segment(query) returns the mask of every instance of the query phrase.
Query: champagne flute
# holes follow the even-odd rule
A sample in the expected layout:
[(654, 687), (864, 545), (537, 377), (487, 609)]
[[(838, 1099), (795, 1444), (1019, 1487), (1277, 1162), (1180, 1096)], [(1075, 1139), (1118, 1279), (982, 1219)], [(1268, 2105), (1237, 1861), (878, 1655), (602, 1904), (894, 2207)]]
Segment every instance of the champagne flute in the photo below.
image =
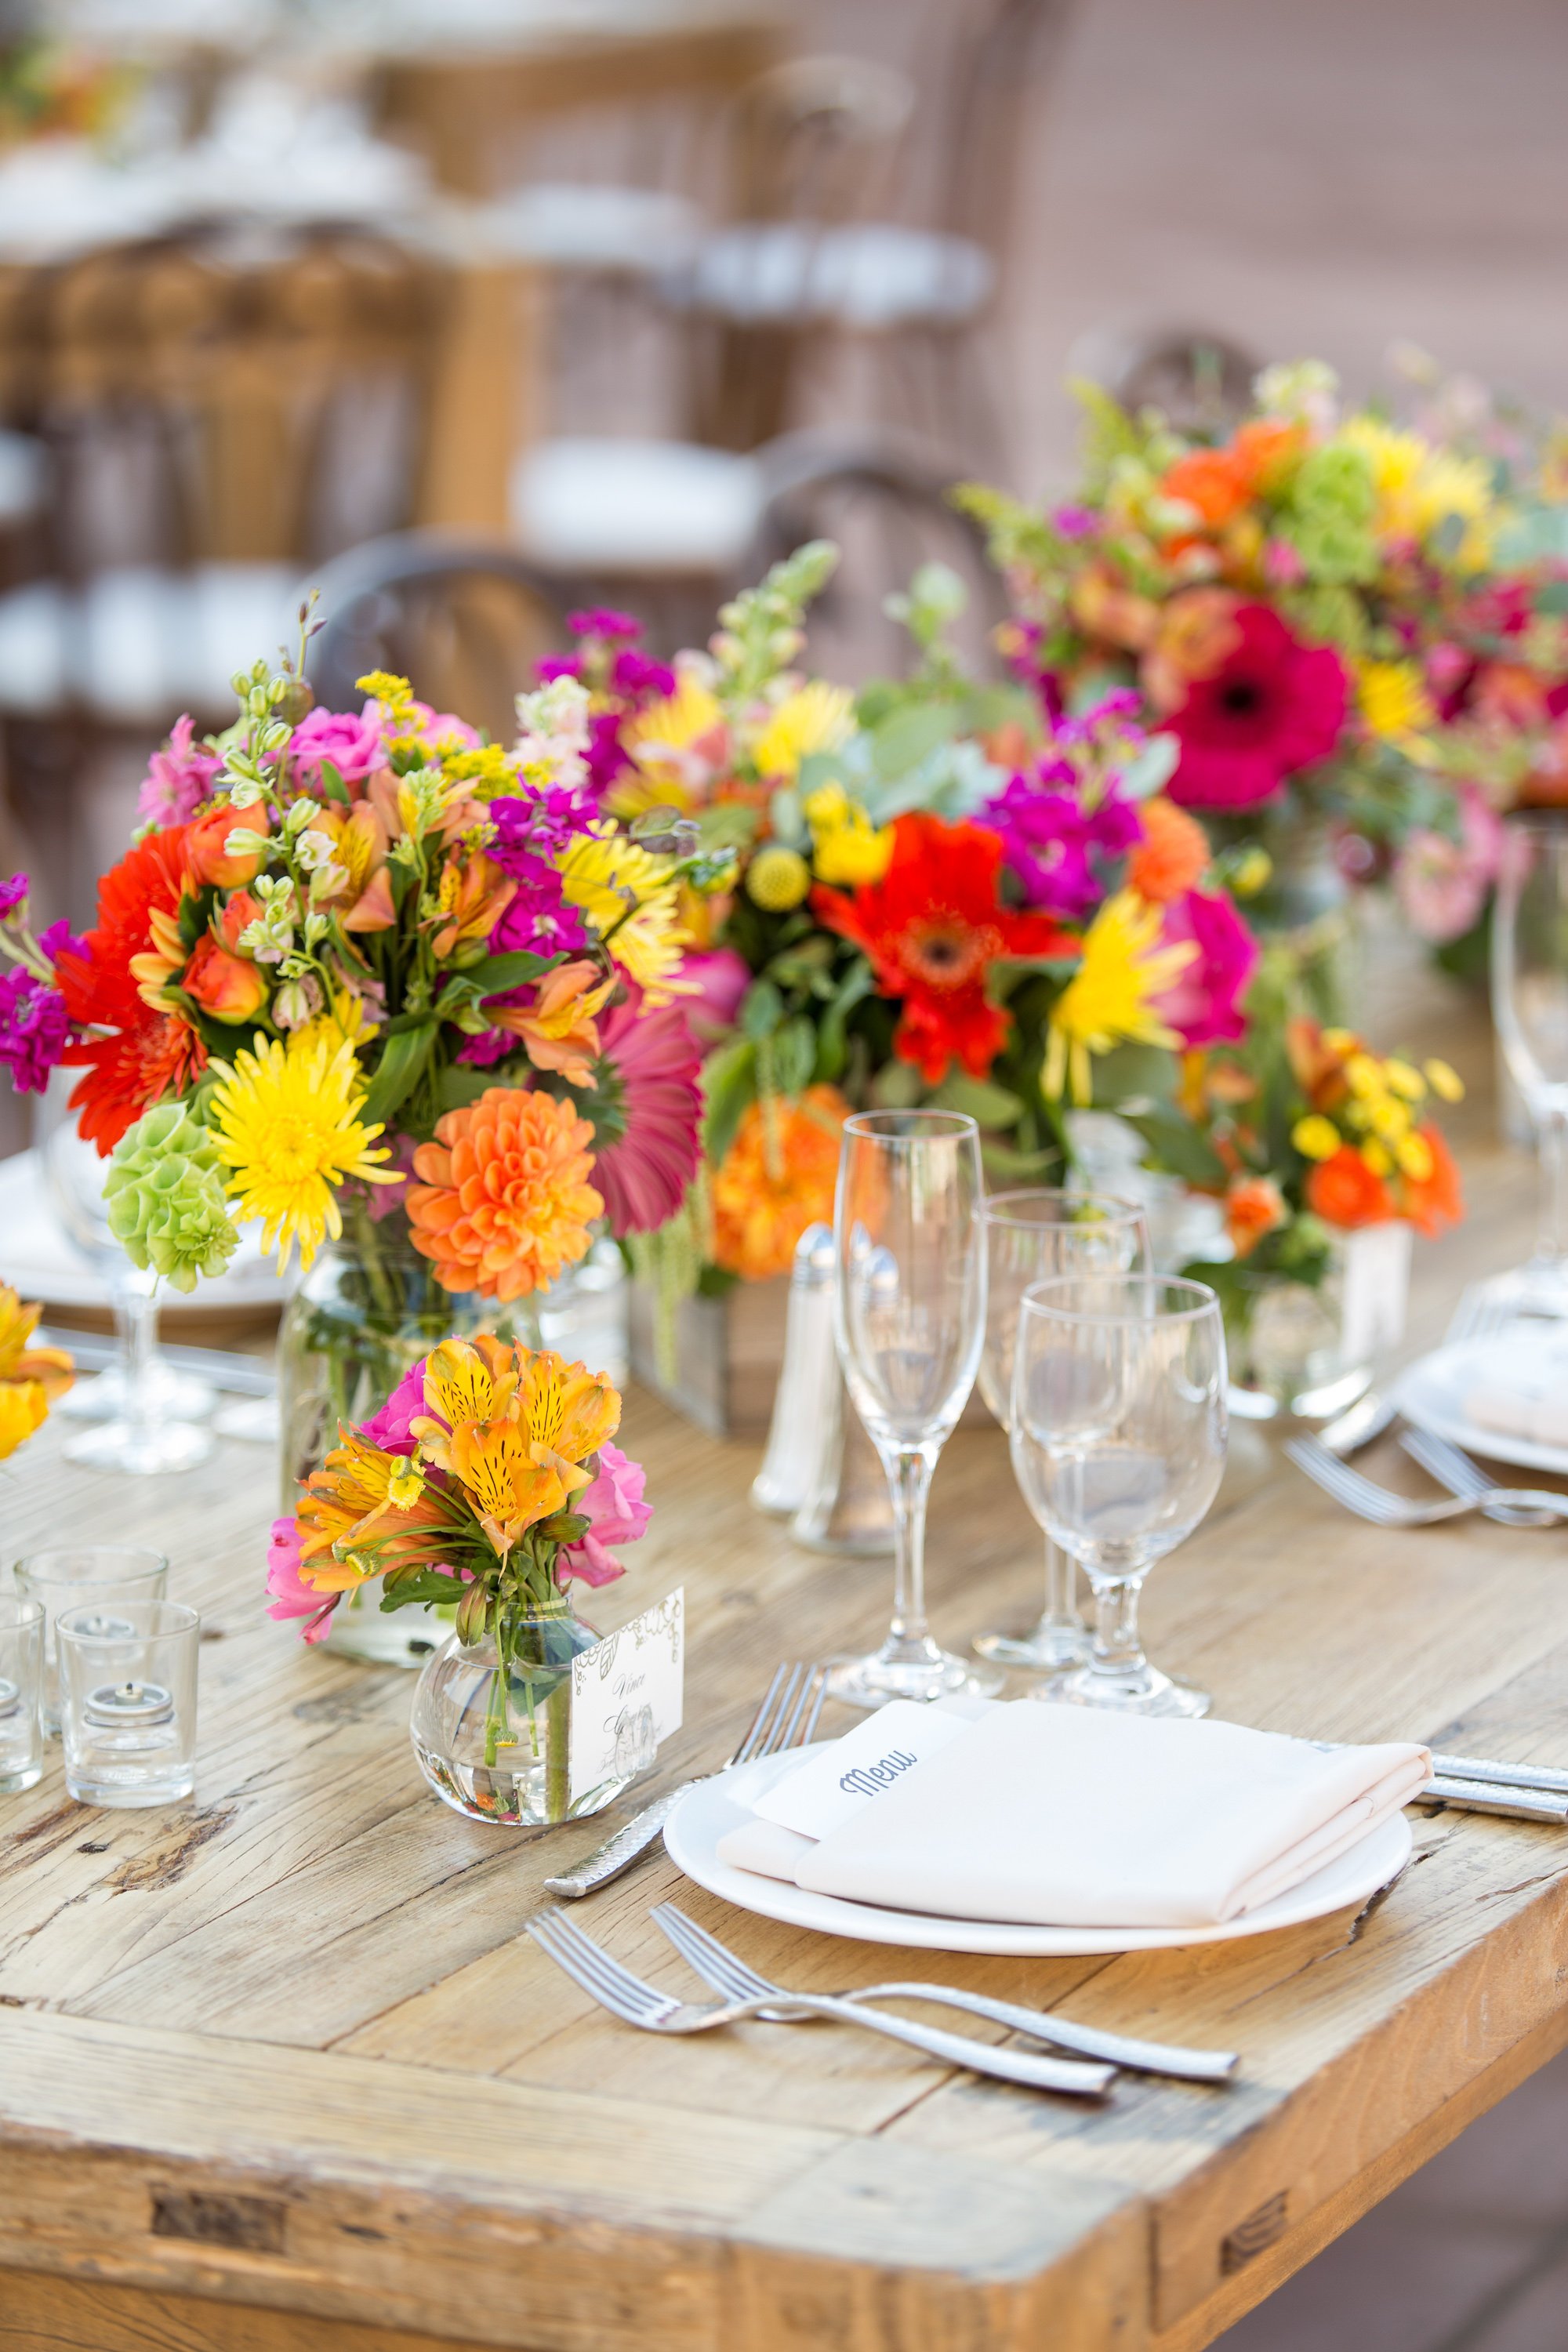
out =
[(1198, 1717), (1207, 1712), (1208, 1696), (1153, 1667), (1143, 1654), (1137, 1622), (1140, 1592), (1149, 1568), (1184, 1540), (1204, 1517), (1218, 1489), (1226, 1457), (1227, 1372), (1222, 1314), (1214, 1291), (1191, 1280), (1135, 1274), (1058, 1276), (1030, 1287), (1022, 1299), (1015, 1359), (1010, 1443), (1018, 1484), (1038, 1524), (1085, 1569), (1095, 1595), (1096, 1624), (1089, 1663), (1040, 1688), (1037, 1696), (1152, 1716)]
[(927, 1702), (961, 1691), (985, 1696), (1000, 1688), (1002, 1677), (942, 1650), (931, 1636), (925, 1612), (922, 1556), (927, 1500), (935, 1462), (972, 1391), (985, 1326), (986, 1262), (980, 1207), (984, 1191), (977, 1126), (966, 1116), (939, 1109), (858, 1113), (844, 1127), (835, 1212), (835, 1337), (847, 1388), (888, 1475), (895, 1520), (896, 1574), (893, 1621), (879, 1651), (836, 1664), (828, 1687), (847, 1703), (872, 1707), (896, 1697)]
[[(1140, 1205), (1121, 1197), (1070, 1188), (1026, 1188), (993, 1194), (982, 1204), (989, 1258), (986, 1328), (977, 1381), (985, 1402), (1005, 1431), (1010, 1426), (1014, 1357), (1022, 1297), (1031, 1286), (1049, 1276), (1073, 1274), (1148, 1272), (1151, 1248), (1145, 1217)], [(1044, 1612), (1031, 1631), (1016, 1634), (991, 1630), (977, 1636), (972, 1645), (978, 1654), (999, 1665), (1053, 1675), (1082, 1664), (1089, 1654), (1089, 1637), (1075, 1602), (1076, 1564), (1047, 1535)]]
[(1560, 816), (1536, 814), (1509, 820), (1493, 913), (1491, 966), (1494, 1016), (1508, 1068), (1527, 1105), (1537, 1135), (1541, 1167), (1540, 1212), (1535, 1252), (1526, 1265), (1497, 1278), (1489, 1290), (1521, 1313), (1550, 1317), (1568, 1315), (1568, 826)]

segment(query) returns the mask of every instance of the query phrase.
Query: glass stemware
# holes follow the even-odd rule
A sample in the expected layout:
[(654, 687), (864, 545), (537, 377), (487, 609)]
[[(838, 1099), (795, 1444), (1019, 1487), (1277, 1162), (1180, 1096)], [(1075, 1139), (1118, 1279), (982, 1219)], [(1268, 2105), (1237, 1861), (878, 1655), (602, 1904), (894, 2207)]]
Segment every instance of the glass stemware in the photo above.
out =
[[(988, 1262), (986, 1329), (977, 1380), (984, 1402), (1005, 1431), (1010, 1425), (1014, 1359), (1021, 1299), (1028, 1287), (1045, 1278), (1073, 1274), (1147, 1273), (1151, 1248), (1144, 1213), (1136, 1203), (1120, 1197), (1069, 1188), (1027, 1188), (992, 1194), (983, 1204)], [(1025, 1633), (985, 1632), (972, 1644), (978, 1654), (999, 1665), (1053, 1675), (1084, 1663), (1090, 1652), (1089, 1637), (1075, 1602), (1076, 1564), (1047, 1534), (1045, 1609), (1035, 1627)]]
[(972, 1118), (944, 1110), (872, 1111), (849, 1118), (843, 1131), (835, 1216), (835, 1335), (847, 1384), (888, 1476), (896, 1521), (895, 1608), (888, 1637), (877, 1653), (836, 1665), (829, 1685), (835, 1696), (855, 1706), (874, 1706), (896, 1697), (928, 1702), (960, 1690), (990, 1696), (1003, 1678), (942, 1650), (930, 1634), (924, 1604), (923, 1556), (926, 1507), (935, 1462), (971, 1394), (985, 1328), (986, 1273), (978, 1129)]
[(1205, 1515), (1218, 1489), (1226, 1451), (1226, 1359), (1220, 1302), (1207, 1286), (1188, 1280), (1142, 1275), (1061, 1276), (1033, 1286), (1021, 1301), (1015, 1360), (1010, 1441), (1015, 1470), (1026, 1502), (1041, 1528), (1084, 1567), (1095, 1595), (1096, 1624), (1089, 1663), (1040, 1687), (1037, 1696), (1158, 1716), (1202, 1716), (1209, 1696), (1152, 1667), (1143, 1653), (1137, 1624), (1140, 1591), (1150, 1567), (1186, 1538)]
[(1494, 1015), (1508, 1067), (1529, 1109), (1538, 1140), (1541, 1167), (1541, 1204), (1535, 1252), (1526, 1265), (1498, 1278), (1488, 1289), (1523, 1314), (1568, 1317), (1568, 825), (1560, 816), (1531, 815), (1509, 820), (1493, 914), (1491, 963)]
[(99, 1268), (110, 1288), (121, 1362), (86, 1387), (78, 1417), (92, 1417), (96, 1424), (69, 1438), (63, 1451), (72, 1463), (132, 1475), (153, 1475), (186, 1469), (207, 1458), (213, 1443), (210, 1433), (184, 1417), (210, 1410), (215, 1401), (210, 1387), (175, 1372), (156, 1353), (155, 1276), (134, 1267), (110, 1228), (102, 1190), (108, 1165), (67, 1114), (51, 1129), (41, 1155), (58, 1210), (70, 1239)]

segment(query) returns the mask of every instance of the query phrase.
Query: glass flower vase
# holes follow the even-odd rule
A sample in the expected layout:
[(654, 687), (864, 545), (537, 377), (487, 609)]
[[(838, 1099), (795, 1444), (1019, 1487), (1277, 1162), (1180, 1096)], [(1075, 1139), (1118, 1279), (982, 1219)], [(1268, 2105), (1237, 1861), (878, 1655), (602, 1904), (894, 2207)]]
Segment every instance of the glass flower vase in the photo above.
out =
[(1229, 1408), (1238, 1417), (1258, 1420), (1290, 1415), (1321, 1423), (1347, 1409), (1372, 1387), (1382, 1350), (1396, 1345), (1403, 1332), (1410, 1268), (1411, 1228), (1401, 1222), (1331, 1234), (1329, 1264), (1321, 1282), (1310, 1284), (1279, 1276), (1266, 1277), (1249, 1293), (1227, 1294), (1226, 1335), (1230, 1370)]
[(572, 1792), (570, 1766), (573, 1704), (572, 1661), (600, 1638), (563, 1596), (530, 1612), (511, 1615), (496, 1634), (465, 1645), (454, 1631), (424, 1666), (414, 1694), (409, 1734), (421, 1771), (443, 1801), (472, 1819), (521, 1828), (547, 1826), (602, 1811), (652, 1759), (652, 1752), (637, 1724), (617, 1746), (610, 1776), (586, 1791)]
[[(278, 1365), (281, 1450), (281, 1508), (293, 1512), (300, 1486), (337, 1442), (340, 1424), (362, 1423), (376, 1412), (413, 1365), (449, 1335), (469, 1338), (480, 1330), (537, 1345), (531, 1310), (442, 1288), (428, 1261), (413, 1247), (405, 1214), (400, 1208), (374, 1219), (363, 1202), (348, 1202), (342, 1239), (323, 1244), (287, 1305), (280, 1326)], [(330, 1622), (329, 1646), (372, 1662), (414, 1667), (422, 1665), (443, 1637), (440, 1622), (414, 1610), (381, 1612), (379, 1581), (372, 1581), (340, 1604)]]

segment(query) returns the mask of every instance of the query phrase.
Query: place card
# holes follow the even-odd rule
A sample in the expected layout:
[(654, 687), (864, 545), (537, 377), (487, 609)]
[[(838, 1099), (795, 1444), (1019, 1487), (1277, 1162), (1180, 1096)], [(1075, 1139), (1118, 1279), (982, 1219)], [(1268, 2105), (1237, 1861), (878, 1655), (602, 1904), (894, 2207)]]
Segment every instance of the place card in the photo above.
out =
[(683, 1718), (684, 1591), (682, 1587), (626, 1625), (577, 1655), (573, 1661), (571, 1733), (569, 1755), (569, 1799), (573, 1803), (610, 1780), (624, 1780), (652, 1766), (659, 1742), (680, 1727)]
[(915, 1764), (934, 1754), (973, 1726), (968, 1717), (930, 1705), (895, 1699), (880, 1707), (820, 1753), (812, 1757), (754, 1801), (753, 1810), (761, 1817), (803, 1835), (820, 1840), (849, 1820), (885, 1790), (897, 1784)]
[(1347, 1364), (1368, 1363), (1384, 1349), (1397, 1346), (1404, 1335), (1412, 1256), (1413, 1230), (1408, 1223), (1398, 1220), (1355, 1229), (1343, 1235), (1341, 1319), (1342, 1350)]

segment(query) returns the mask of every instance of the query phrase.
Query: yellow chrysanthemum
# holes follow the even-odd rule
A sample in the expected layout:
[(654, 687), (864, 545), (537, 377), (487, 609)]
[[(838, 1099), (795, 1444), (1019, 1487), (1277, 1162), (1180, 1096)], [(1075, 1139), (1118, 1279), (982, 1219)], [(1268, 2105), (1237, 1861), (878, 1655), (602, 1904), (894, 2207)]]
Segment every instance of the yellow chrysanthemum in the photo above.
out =
[(213, 1062), (222, 1079), (213, 1096), (212, 1117), (218, 1132), (217, 1157), (231, 1172), (226, 1187), (240, 1217), (262, 1220), (264, 1249), (278, 1249), (279, 1267), (287, 1267), (294, 1240), (299, 1239), (301, 1265), (308, 1268), (325, 1235), (342, 1233), (336, 1190), (349, 1176), (372, 1183), (401, 1181), (377, 1165), (390, 1155), (369, 1148), (383, 1128), (360, 1122), (365, 1090), (352, 1043), (294, 1035), (284, 1044), (264, 1039), (255, 1052), (239, 1051), (231, 1065)]
[(1384, 740), (1406, 747), (1433, 725), (1436, 714), (1417, 666), (1410, 661), (1368, 661), (1361, 662), (1356, 668), (1357, 701), (1360, 714), (1370, 733)]
[(760, 776), (794, 781), (804, 759), (815, 753), (838, 749), (847, 739), (853, 726), (853, 697), (848, 689), (815, 679), (791, 695), (776, 708), (753, 745), (753, 761)]
[(1199, 951), (1191, 940), (1162, 945), (1163, 912), (1125, 889), (1105, 902), (1082, 940), (1080, 963), (1051, 1015), (1044, 1084), (1047, 1094), (1058, 1099), (1069, 1079), (1074, 1101), (1088, 1104), (1091, 1095), (1090, 1055), (1108, 1053), (1121, 1043), (1141, 1043), (1171, 1048), (1181, 1041), (1154, 1009), (1155, 1001), (1173, 986)]
[(620, 740), (638, 772), (635, 777), (620, 776), (613, 787), (605, 803), (617, 815), (633, 816), (652, 806), (668, 804), (687, 810), (698, 800), (688, 757), (694, 746), (723, 727), (723, 709), (710, 688), (689, 668), (679, 673), (675, 693), (649, 705), (623, 727)]
[(1297, 1121), (1291, 1131), (1291, 1141), (1295, 1149), (1304, 1157), (1314, 1161), (1327, 1160), (1340, 1149), (1342, 1139), (1333, 1122), (1321, 1113), (1312, 1113), (1304, 1116)]
[(563, 897), (583, 911), (619, 967), (643, 989), (649, 1007), (658, 1007), (696, 987), (677, 978), (682, 955), (694, 942), (679, 918), (678, 885), (668, 858), (657, 856), (622, 834), (612, 821), (600, 821), (570, 840), (559, 861)]
[(1486, 562), (1491, 541), (1494, 503), (1490, 474), (1484, 461), (1438, 448), (1417, 433), (1388, 426), (1371, 417), (1356, 417), (1345, 425), (1342, 437), (1363, 453), (1370, 465), (1377, 495), (1377, 530), (1383, 538), (1413, 541), (1424, 546), (1454, 517), (1467, 527), (1456, 546), (1433, 551), (1458, 569), (1471, 569)]
[(863, 804), (850, 799), (840, 783), (832, 782), (813, 793), (805, 803), (805, 814), (813, 837), (813, 860), (818, 879), (834, 887), (857, 887), (879, 882), (886, 873), (894, 847), (893, 827), (874, 828)]

